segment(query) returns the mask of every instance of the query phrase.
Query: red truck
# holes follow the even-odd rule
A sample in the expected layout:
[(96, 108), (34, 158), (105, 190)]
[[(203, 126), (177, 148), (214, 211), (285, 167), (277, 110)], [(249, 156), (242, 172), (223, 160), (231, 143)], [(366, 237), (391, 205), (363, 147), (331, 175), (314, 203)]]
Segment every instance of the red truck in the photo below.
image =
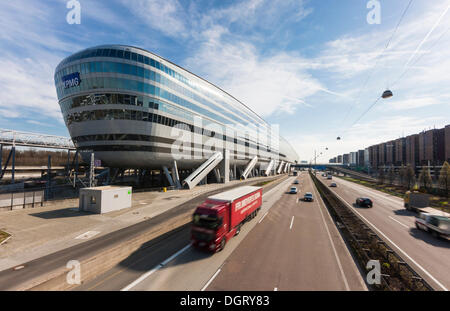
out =
[(229, 239), (235, 235), (239, 234), (242, 224), (256, 216), (262, 205), (262, 188), (253, 186), (244, 186), (208, 197), (201, 205), (196, 208), (193, 217), (193, 223), (191, 231), (191, 238), (193, 246), (214, 252), (222, 250)]

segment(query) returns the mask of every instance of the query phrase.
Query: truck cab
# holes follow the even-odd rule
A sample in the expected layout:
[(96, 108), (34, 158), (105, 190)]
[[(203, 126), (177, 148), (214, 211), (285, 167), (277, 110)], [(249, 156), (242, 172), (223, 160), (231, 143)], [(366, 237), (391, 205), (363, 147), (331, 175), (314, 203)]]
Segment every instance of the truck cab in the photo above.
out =
[(193, 224), (191, 232), (191, 238), (194, 242), (194, 246), (197, 246), (201, 248), (206, 248), (212, 251), (216, 251), (221, 241), (216, 241), (225, 235), (228, 230), (229, 216), (226, 212), (227, 207), (227, 203), (219, 204), (213, 201), (207, 201), (198, 206), (193, 216)]
[(197, 207), (193, 215), (193, 220), (191, 230), (192, 246), (214, 252), (222, 250), (229, 239), (240, 232), (241, 226), (247, 221), (255, 217), (262, 205), (262, 187), (243, 186), (208, 197), (202, 204)]

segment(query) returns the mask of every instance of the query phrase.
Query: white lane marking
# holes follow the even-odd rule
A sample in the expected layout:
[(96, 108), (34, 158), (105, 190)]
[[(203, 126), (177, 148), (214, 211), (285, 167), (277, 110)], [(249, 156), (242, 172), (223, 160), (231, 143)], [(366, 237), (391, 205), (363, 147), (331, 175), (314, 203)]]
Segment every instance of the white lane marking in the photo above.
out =
[(401, 222), (390, 216), (389, 217), (389, 218), (395, 221), (406, 228), (409, 229), (409, 227)]
[(338, 255), (334, 244), (327, 224), (320, 205), (321, 199), (321, 198), (316, 191), (315, 185), (313, 183), (312, 185), (313, 191), (316, 196), (319, 200), (318, 204), (319, 206), (319, 210), (326, 230), (337, 262), (342, 278), (343, 278), (346, 291), (350, 291), (350, 287), (349, 287), (347, 279), (343, 270), (343, 268)]
[(276, 287), (275, 286), (274, 291), (278, 291), (278, 288)]
[(76, 237), (75, 239), (87, 239), (91, 238), (101, 232), (97, 231), (88, 231)]
[(178, 256), (185, 251), (191, 247), (191, 245), (189, 244), (165, 260), (161, 263), (159, 264), (151, 270), (147, 272), (131, 283), (122, 289), (120, 290), (123, 291), (128, 291), (135, 286), (151, 275), (155, 272), (162, 268), (165, 265)]
[[(134, 287), (148, 277), (160, 269), (166, 264), (182, 253), (186, 250), (192, 246), (189, 244), (161, 263), (159, 264), (151, 270), (147, 272), (133, 282), (122, 289), (120, 290), (123, 291), (128, 291), (132, 288)], [(289, 181), (287, 179), (286, 181), (281, 183), (263, 195), (263, 196), (268, 195), (276, 190), (283, 185)], [(210, 284), (206, 283), (208, 284), (203, 287), (206, 289), (206, 286)], [(220, 270), (220, 269), (216, 273), (217, 275)], [(214, 275), (213, 278), (215, 277)]]
[(203, 287), (201, 290), (201, 291), (205, 291), (206, 289), (215, 278), (220, 272), (222, 270), (219, 268), (216, 272), (210, 279)]
[(374, 229), (403, 254), (407, 258), (415, 265), (421, 270), (429, 277), (440, 287), (445, 291), (449, 290), (443, 285), (426, 270), (414, 260), (404, 251), (391, 240), (380, 230), (370, 222), (363, 216), (345, 200), (341, 197), (335, 192), (333, 191), (336, 196), (350, 208), (362, 219)]
[(261, 223), (262, 221), (268, 213), (267, 211), (261, 218), (258, 223)]
[[(285, 184), (289, 182), (290, 184), (290, 179), (288, 179), (273, 188), (267, 192), (265, 193), (263, 193), (263, 198), (268, 195), (275, 191), (275, 190), (279, 190), (279, 188), (281, 188), (285, 186)], [(259, 223), (261, 223), (264, 218), (268, 213), (268, 212), (272, 206), (275, 204), (272, 204), (267, 210), (267, 211), (258, 222)]]
[(290, 227), (290, 231), (292, 228), (294, 220), (294, 216), (293, 215), (291, 220)]

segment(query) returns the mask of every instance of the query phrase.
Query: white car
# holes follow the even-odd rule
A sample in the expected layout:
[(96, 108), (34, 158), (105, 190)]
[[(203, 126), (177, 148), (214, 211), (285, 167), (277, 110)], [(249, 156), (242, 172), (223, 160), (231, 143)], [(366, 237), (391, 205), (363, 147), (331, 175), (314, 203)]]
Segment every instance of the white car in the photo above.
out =
[(295, 187), (291, 187), (289, 193), (292, 194), (297, 194), (297, 188)]

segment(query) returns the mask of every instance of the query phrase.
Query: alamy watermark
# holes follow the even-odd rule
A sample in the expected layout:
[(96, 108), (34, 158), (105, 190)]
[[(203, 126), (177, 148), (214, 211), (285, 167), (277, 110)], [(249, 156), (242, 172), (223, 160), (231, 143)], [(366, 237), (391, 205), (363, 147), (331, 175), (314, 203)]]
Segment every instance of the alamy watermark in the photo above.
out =
[(66, 7), (66, 8), (71, 10), (66, 14), (66, 20), (68, 24), (81, 24), (81, 5), (79, 1), (75, 0), (71, 0), (67, 2)]
[(67, 262), (66, 267), (67, 268), (71, 270), (67, 273), (66, 280), (67, 284), (72, 285), (80, 285), (81, 283), (81, 265), (79, 261), (75, 260), (71, 260)]
[(229, 149), (229, 155), (231, 159), (245, 160), (249, 154), (256, 155), (260, 157), (278, 160), (280, 147), (279, 125), (258, 126), (254, 125), (248, 125), (248, 126), (231, 124), (223, 126), (208, 121), (200, 117), (193, 117), (193, 126), (182, 123), (177, 124), (171, 128), (170, 136), (175, 139), (171, 146), (171, 155), (176, 160), (197, 160), (209, 157), (213, 152), (222, 152)]
[(371, 0), (367, 2), (367, 9), (371, 9), (370, 10), (367, 15), (366, 19), (368, 24), (380, 24), (381, 22), (381, 4), (379, 0)]
[(366, 269), (370, 270), (367, 275), (366, 280), (369, 285), (375, 285), (373, 284), (380, 285), (381, 283), (381, 268), (379, 260), (369, 260), (366, 266)]

